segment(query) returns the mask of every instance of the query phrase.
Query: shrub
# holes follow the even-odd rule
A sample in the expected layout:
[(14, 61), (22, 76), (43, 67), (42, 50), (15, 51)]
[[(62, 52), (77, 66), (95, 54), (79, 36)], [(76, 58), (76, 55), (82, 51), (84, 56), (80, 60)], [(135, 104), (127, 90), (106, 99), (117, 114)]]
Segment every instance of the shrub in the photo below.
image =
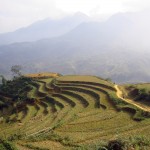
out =
[(17, 150), (17, 149), (13, 143), (9, 141), (5, 140), (0, 140), (0, 144), (1, 142), (0, 146), (0, 150)]
[(110, 141), (108, 144), (108, 150), (123, 150), (123, 148), (125, 144), (122, 140), (112, 140), (114, 141)]
[(136, 136), (132, 136), (127, 138), (117, 139), (109, 142), (107, 147), (108, 149), (109, 150), (121, 150), (132, 149), (130, 148), (134, 149), (141, 150), (145, 149), (145, 147), (149, 147), (150, 145), (150, 139), (146, 138), (146, 136), (140, 135)]
[(28, 91), (30, 91), (32, 89), (30, 85), (32, 83), (32, 79), (25, 77), (20, 77), (18, 78), (14, 78), (13, 80), (9, 81), (8, 80), (4, 86), (3, 84), (0, 88), (0, 93), (1, 91), (2, 95), (10, 96), (13, 97), (13, 100), (18, 101), (22, 101), (27, 99), (27, 95)]
[(5, 148), (4, 146), (1, 142), (0, 146), (0, 150), (6, 150), (6, 146)]

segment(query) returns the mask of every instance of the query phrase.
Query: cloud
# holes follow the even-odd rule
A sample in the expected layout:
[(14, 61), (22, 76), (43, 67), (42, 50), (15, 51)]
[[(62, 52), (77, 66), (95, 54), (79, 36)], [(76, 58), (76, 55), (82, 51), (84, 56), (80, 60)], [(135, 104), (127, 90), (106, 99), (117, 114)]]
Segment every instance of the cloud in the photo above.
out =
[(126, 2), (125, 0), (123, 4), (124, 6), (125, 7), (130, 10), (138, 11), (146, 9), (150, 9), (150, 1), (148, 0), (126, 0)]
[(43, 19), (48, 17), (53, 18), (59, 18), (63, 16), (67, 13), (72, 13), (80, 11), (88, 15), (95, 16), (97, 15), (102, 16), (109, 16), (113, 14), (118, 12), (135, 11), (147, 8), (150, 6), (150, 1), (148, 0), (0, 0), (0, 32), (12, 31), (20, 27), (29, 25), (37, 20)]
[(20, 27), (29, 25), (30, 24), (38, 20), (43, 19), (48, 17), (53, 18), (57, 18), (61, 17), (64, 13), (60, 10), (56, 8), (55, 2), (52, 0), (26, 0), (22, 1), (18, 0), (14, 0), (12, 1), (8, 0), (2, 1), (4, 0), (0, 0), (1, 5), (0, 6), (0, 32), (12, 31)]

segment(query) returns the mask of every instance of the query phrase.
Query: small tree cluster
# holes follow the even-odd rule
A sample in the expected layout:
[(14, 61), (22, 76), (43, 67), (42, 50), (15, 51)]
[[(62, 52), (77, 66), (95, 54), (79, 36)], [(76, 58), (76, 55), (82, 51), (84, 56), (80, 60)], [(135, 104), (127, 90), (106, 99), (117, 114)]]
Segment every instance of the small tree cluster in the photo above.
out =
[(12, 72), (14, 76), (19, 76), (19, 77), (23, 74), (21, 72), (22, 66), (20, 65), (15, 65), (11, 67), (11, 72)]

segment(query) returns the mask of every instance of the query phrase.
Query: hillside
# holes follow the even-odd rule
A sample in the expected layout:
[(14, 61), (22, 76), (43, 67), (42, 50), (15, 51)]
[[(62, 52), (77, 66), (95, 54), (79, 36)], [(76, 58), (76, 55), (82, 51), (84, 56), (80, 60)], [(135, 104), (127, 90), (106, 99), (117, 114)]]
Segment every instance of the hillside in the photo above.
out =
[(147, 106), (150, 106), (150, 84), (148, 83), (138, 83), (133, 85), (131, 84), (127, 84), (123, 85), (122, 89), (125, 97), (128, 98), (135, 100), (133, 101), (135, 102), (141, 104), (139, 105), (143, 105), (143, 104)]
[[(15, 78), (11, 81), (6, 81), (0, 88), (0, 125), (0, 148), (3, 147), (3, 150), (10, 149), (9, 147), (14, 147), (11, 149), (25, 150), (35, 149), (44, 150), (52, 149), (53, 150), (73, 149), (80, 150), (98, 149), (107, 150), (119, 148), (119, 150), (128, 149), (150, 149), (149, 135), (150, 127), (150, 112), (142, 110), (135, 106), (125, 102), (116, 95), (117, 92), (114, 83), (95, 76), (71, 75), (62, 76), (62, 75), (54, 73), (38, 73)], [(123, 89), (123, 86), (119, 87)]]

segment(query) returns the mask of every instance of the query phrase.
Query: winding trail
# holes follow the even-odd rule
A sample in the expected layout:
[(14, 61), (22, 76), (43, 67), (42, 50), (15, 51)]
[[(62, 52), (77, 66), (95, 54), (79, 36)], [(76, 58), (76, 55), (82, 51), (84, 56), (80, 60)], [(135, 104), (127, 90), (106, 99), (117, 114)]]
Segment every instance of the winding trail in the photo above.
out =
[(140, 103), (133, 101), (135, 100), (124, 98), (123, 96), (123, 92), (119, 89), (118, 85), (114, 85), (114, 86), (116, 90), (116, 94), (118, 97), (119, 98), (126, 102), (135, 106), (141, 109), (142, 110), (149, 112), (150, 112), (150, 107)]

